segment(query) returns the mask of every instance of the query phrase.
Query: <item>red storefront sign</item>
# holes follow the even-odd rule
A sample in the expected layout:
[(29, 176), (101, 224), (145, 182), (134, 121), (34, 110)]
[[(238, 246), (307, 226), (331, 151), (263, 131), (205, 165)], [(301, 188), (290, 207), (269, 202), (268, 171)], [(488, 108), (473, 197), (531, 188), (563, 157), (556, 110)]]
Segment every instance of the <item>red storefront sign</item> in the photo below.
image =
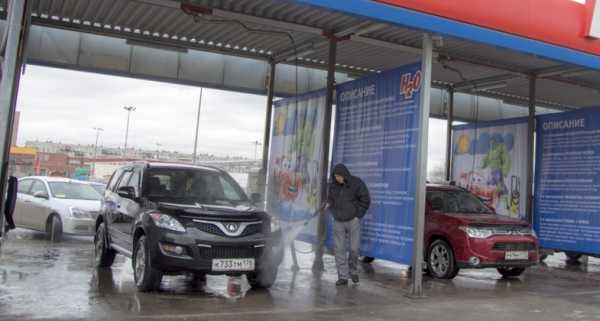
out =
[(376, 1), (462, 22), (545, 42), (585, 52), (596, 55), (600, 55), (600, 8), (600, 0), (450, 0), (376, 0)]

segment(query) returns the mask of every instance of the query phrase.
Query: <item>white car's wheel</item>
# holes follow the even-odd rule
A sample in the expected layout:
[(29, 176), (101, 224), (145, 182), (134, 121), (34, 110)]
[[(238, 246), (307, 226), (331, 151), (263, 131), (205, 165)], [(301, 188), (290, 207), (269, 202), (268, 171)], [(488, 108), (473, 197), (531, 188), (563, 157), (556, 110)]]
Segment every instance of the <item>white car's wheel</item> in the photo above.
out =
[(60, 242), (62, 239), (63, 233), (62, 222), (57, 214), (52, 214), (48, 220), (46, 226), (46, 231), (48, 239), (53, 242)]

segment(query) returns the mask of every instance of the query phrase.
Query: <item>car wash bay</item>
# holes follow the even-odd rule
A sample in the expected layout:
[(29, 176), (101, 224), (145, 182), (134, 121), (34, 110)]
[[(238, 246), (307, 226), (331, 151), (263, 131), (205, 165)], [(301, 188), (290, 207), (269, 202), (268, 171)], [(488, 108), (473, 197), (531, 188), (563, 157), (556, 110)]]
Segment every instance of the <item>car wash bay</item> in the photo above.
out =
[[(422, 114), (472, 122), (519, 116), (529, 116), (528, 146), (533, 147), (533, 126), (536, 109), (571, 110), (598, 105), (600, 57), (591, 53), (562, 46), (545, 39), (535, 40), (426, 14), (420, 10), (361, 1), (304, 1), (79, 1), (13, 1), (9, 9), (4, 2), (4, 30), (8, 30), (3, 66), (0, 119), (7, 134), (14, 111), (19, 72), (25, 63), (119, 75), (268, 95), (263, 165), (266, 173), (273, 97), (288, 97), (326, 87), (325, 125), (331, 124), (334, 84), (419, 61), (423, 62)], [(108, 313), (134, 318), (153, 318), (159, 315), (235, 318), (278, 318), (294, 310), (300, 318), (366, 318), (370, 315), (384, 319), (403, 313), (430, 318), (451, 312), (478, 320), (494, 312), (497, 318), (527, 314), (542, 319), (596, 314), (589, 302), (596, 296), (594, 262), (587, 273), (566, 269), (560, 260), (549, 260), (548, 265), (535, 268), (520, 281), (498, 280), (498, 274), (482, 271), (465, 272), (455, 281), (443, 282), (402, 277), (402, 268), (382, 261), (362, 268), (366, 280), (357, 288), (334, 289), (334, 268), (330, 257), (325, 257), (326, 273), (315, 278), (308, 268), (293, 275), (286, 266), (274, 290), (248, 292), (242, 300), (229, 293), (228, 279), (216, 278), (200, 291), (192, 290), (184, 277), (173, 277), (159, 294), (137, 294), (133, 288), (127, 259), (109, 273), (95, 272), (91, 265), (91, 241), (77, 238), (63, 244), (48, 244), (37, 234), (19, 230), (10, 233), (2, 255), (2, 314), (11, 320), (17, 317), (81, 318), (103, 317)], [(427, 117), (421, 117), (417, 193), (417, 200), (424, 201)], [(460, 105), (462, 94), (501, 99), (506, 106)], [(423, 215), (415, 214), (415, 253), (422, 253), (421, 236)], [(56, 298), (72, 297), (72, 305), (68, 300), (50, 301), (35, 296), (35, 286), (43, 288), (42, 294), (57, 291)], [(429, 298), (410, 302), (404, 294), (422, 295), (423, 287)], [(532, 196), (532, 169), (523, 192)], [(301, 267), (311, 267), (312, 257), (301, 257)], [(474, 310), (474, 304), (455, 305), (460, 301), (477, 301), (482, 305)], [(5, 135), (3, 149), (6, 160), (10, 136)], [(533, 148), (529, 148), (528, 168), (533, 169)], [(522, 300), (532, 292), (545, 299)], [(325, 133), (322, 143), (327, 147), (331, 138)], [(431, 98), (430, 89), (446, 99)], [(527, 197), (527, 213), (531, 213), (531, 197)], [(5, 167), (1, 179), (6, 182)]]

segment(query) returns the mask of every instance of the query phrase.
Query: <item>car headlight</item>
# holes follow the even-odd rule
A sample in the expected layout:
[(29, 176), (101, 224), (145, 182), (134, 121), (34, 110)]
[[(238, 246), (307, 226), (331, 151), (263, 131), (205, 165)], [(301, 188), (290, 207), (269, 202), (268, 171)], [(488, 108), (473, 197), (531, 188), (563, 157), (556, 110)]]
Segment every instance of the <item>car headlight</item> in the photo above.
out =
[(473, 238), (477, 238), (482, 239), (487, 238), (493, 235), (494, 231), (490, 228), (483, 227), (467, 226), (462, 226), (458, 228), (462, 230), (467, 234), (468, 237)]
[(82, 209), (74, 207), (70, 207), (69, 210), (70, 216), (74, 218), (81, 219), (92, 218), (92, 217), (91, 213)]
[(273, 232), (277, 231), (281, 229), (281, 225), (279, 220), (277, 218), (273, 217), (271, 217), (270, 224), (270, 228), (271, 232)]
[(186, 230), (185, 228), (179, 221), (172, 217), (168, 215), (159, 213), (153, 213), (149, 215), (153, 220), (155, 224), (159, 227), (170, 230), (180, 232), (185, 232)]

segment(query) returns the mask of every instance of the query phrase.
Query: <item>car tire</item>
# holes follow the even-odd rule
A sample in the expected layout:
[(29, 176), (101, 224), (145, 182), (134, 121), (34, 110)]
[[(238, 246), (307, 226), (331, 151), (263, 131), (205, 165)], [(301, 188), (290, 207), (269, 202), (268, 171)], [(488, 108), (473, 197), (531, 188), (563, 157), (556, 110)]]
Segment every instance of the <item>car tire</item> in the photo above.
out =
[(369, 264), (373, 262), (375, 259), (374, 257), (364, 256), (360, 257), (360, 259), (361, 262)]
[(153, 267), (153, 262), (152, 262), (146, 237), (143, 235), (136, 240), (132, 257), (132, 263), (135, 285), (142, 292), (146, 292), (153, 291), (158, 289), (162, 280), (162, 271), (159, 270)]
[(193, 273), (192, 278), (192, 283), (197, 284), (205, 284), (207, 281), (207, 277), (205, 273)]
[(507, 267), (503, 268), (497, 268), (497, 271), (505, 278), (513, 278), (518, 277), (523, 274), (526, 269), (527, 268), (516, 267), (508, 268), (510, 267)]
[(452, 247), (444, 240), (438, 239), (430, 244), (427, 254), (427, 268), (428, 272), (433, 278), (440, 279), (452, 279), (458, 274), (459, 270), (456, 263)]
[(579, 260), (583, 255), (579, 253), (575, 252), (565, 252), (565, 254), (567, 258), (567, 262), (574, 263), (579, 263)]
[(55, 214), (52, 214), (49, 218), (46, 224), (46, 231), (48, 239), (52, 242), (60, 242), (62, 239), (63, 234), (62, 221), (61, 221), (59, 216)]
[(97, 268), (103, 268), (110, 267), (113, 263), (116, 255), (116, 251), (110, 248), (108, 241), (108, 237), (105, 223), (101, 223), (96, 230), (96, 233), (94, 238), (95, 264)]
[(277, 273), (278, 273), (277, 269), (269, 269), (267, 270), (262, 270), (255, 273), (248, 274), (246, 275), (248, 282), (252, 288), (258, 288), (267, 289), (271, 287), (275, 282), (277, 277)]

